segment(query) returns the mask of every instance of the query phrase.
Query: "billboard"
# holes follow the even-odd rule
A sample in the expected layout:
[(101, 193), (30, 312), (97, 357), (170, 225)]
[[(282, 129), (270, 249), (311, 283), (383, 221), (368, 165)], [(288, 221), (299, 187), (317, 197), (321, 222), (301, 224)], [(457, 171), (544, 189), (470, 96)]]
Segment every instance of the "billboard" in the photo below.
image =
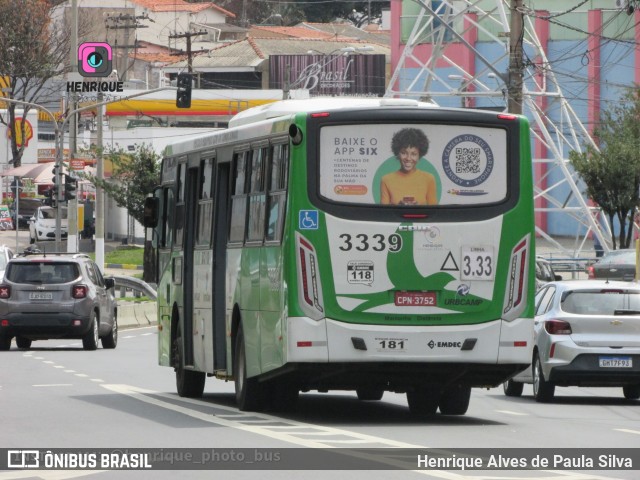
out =
[(384, 54), (355, 54), (351, 55), (339, 54), (333, 55), (311, 54), (301, 55), (270, 55), (269, 60), (269, 88), (286, 90), (303, 89), (308, 90), (311, 96), (371, 96), (382, 97), (385, 92), (385, 64), (386, 60)]

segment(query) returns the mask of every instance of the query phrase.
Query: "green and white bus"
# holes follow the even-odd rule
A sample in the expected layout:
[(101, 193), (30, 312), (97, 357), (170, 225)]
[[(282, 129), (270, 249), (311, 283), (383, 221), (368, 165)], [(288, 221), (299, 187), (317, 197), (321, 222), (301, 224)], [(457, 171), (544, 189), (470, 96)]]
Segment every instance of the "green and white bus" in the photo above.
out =
[(283, 101), (245, 111), (232, 120), (229, 128), (169, 146), (162, 162), (161, 183), (147, 203), (145, 225), (154, 228), (154, 247), (158, 263), (159, 364), (175, 368), (178, 394), (189, 397), (202, 396), (206, 375), (233, 381), (240, 410), (285, 409), (294, 406), (300, 391), (354, 390), (361, 400), (379, 400), (385, 391), (406, 394), (411, 413), (465, 414), (472, 387), (496, 387), (530, 364), (532, 355), (534, 278), (534, 221), (529, 126), (525, 117), (485, 111), (446, 109), (413, 100), (338, 97)]

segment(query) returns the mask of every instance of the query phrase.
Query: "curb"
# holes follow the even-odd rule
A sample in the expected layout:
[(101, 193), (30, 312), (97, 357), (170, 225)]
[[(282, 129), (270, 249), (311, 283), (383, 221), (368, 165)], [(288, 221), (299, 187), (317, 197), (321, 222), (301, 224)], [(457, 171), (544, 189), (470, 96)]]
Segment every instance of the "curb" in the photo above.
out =
[(157, 324), (157, 302), (142, 302), (138, 303), (134, 302), (118, 302), (118, 326), (121, 328), (126, 328), (143, 327)]

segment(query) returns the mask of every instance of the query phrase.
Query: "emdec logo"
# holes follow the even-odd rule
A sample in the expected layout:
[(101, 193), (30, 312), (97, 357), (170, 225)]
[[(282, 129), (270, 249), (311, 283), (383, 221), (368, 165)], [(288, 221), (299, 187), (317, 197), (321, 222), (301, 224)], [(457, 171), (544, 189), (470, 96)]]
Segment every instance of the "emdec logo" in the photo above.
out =
[(78, 49), (79, 73), (85, 77), (107, 77), (112, 71), (112, 49), (110, 45), (104, 42), (87, 42), (81, 44)]
[[(113, 53), (112, 48), (108, 43), (102, 42), (84, 42), (78, 48), (78, 69), (81, 76), (87, 78), (104, 78), (109, 76), (113, 69)], [(67, 82), (67, 92), (123, 92), (123, 82), (119, 81), (99, 81), (71, 81)]]

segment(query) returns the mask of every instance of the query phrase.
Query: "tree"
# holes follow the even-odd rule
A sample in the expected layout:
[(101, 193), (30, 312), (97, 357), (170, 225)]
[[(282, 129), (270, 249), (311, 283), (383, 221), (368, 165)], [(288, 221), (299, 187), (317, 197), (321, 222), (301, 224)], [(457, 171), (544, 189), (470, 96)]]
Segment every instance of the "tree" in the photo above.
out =
[[(108, 152), (104, 155), (104, 159), (112, 161), (112, 174), (110, 179), (101, 179), (89, 174), (82, 175), (94, 185), (103, 189), (116, 203), (120, 208), (125, 208), (132, 217), (143, 225), (144, 203), (146, 197), (153, 192), (154, 187), (158, 185), (160, 176), (160, 157), (149, 144), (136, 145), (135, 152), (128, 152), (121, 149)], [(148, 282), (154, 281), (156, 265), (152, 254), (151, 241), (146, 239), (144, 247), (144, 268), (143, 279)]]
[[(3, 97), (33, 103), (40, 103), (41, 99), (54, 93), (51, 79), (60, 76), (68, 70), (70, 33), (68, 28), (52, 24), (51, 10), (56, 2), (41, 0), (0, 0), (0, 75), (3, 85)], [(11, 162), (14, 167), (20, 166), (25, 144), (19, 145), (19, 139), (26, 138), (25, 134), (26, 122), (16, 122), (16, 110), (23, 110), (24, 118), (32, 107), (7, 103), (5, 107), (7, 112), (0, 115), (0, 122), (9, 128), (11, 140)]]
[[(635, 210), (640, 204), (640, 86), (635, 86), (633, 90), (623, 96), (622, 102), (602, 112), (600, 122), (593, 132), (600, 145), (600, 150), (588, 145), (583, 152), (571, 151), (569, 156), (571, 164), (586, 184), (586, 194), (598, 204), (608, 217), (613, 229), (615, 218), (619, 224), (618, 242), (620, 248), (628, 248), (631, 244), (633, 228), (633, 218)], [(615, 228), (612, 232), (613, 249), (616, 249), (616, 241)], [(631, 221), (628, 229), (626, 221)]]

